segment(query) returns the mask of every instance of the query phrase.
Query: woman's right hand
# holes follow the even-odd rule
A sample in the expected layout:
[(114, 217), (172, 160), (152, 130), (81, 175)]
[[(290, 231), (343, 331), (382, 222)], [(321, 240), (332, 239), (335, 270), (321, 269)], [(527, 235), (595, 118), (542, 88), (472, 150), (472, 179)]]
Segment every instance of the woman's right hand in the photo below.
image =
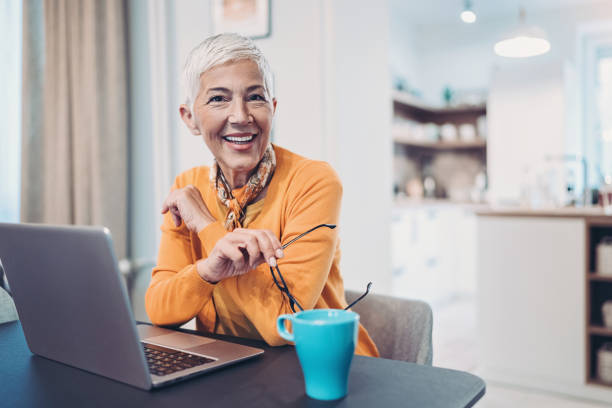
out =
[(200, 191), (194, 185), (188, 185), (185, 187), (171, 191), (162, 206), (162, 214), (170, 212), (174, 222), (177, 227), (181, 225), (181, 221), (185, 223), (186, 228), (193, 232), (197, 233), (215, 220), (208, 209), (202, 198)]
[(265, 262), (272, 267), (276, 266), (276, 259), (283, 257), (282, 247), (279, 241), (270, 230), (262, 230), (238, 228), (228, 233), (216, 243), (208, 257), (197, 262), (197, 271), (202, 278), (210, 283), (216, 283), (227, 278), (244, 274)]

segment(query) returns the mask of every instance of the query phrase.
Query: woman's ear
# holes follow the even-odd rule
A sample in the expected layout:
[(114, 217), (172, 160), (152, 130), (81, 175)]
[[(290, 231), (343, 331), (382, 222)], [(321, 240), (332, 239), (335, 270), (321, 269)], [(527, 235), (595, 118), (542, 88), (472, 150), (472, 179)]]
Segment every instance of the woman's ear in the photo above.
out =
[(273, 114), (275, 113), (277, 105), (277, 99), (275, 98), (272, 99), (273, 109)]
[(200, 131), (197, 127), (194, 116), (189, 108), (186, 104), (181, 104), (179, 108), (180, 117), (193, 135), (201, 135)]

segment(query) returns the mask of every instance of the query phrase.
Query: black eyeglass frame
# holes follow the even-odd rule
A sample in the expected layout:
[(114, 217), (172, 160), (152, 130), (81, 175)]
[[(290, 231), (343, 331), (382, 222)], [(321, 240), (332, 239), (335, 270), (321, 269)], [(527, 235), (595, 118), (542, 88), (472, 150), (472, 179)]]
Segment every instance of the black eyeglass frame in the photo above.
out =
[[(275, 284), (278, 288), (289, 300), (292, 311), (296, 314), (296, 304), (300, 311), (304, 311), (304, 309), (291, 293), (279, 269), (278, 264), (274, 267), (269, 268)], [(320, 224), (299, 235), (282, 246), (282, 249), (284, 249), (304, 236), (317, 229), (322, 227), (326, 227), (332, 229), (336, 228), (336, 225), (332, 224)], [(369, 293), (372, 283), (370, 281), (367, 285), (366, 291), (358, 298), (345, 308), (345, 310), (350, 308), (365, 297)], [(278, 279), (275, 274), (274, 269), (278, 275)]]

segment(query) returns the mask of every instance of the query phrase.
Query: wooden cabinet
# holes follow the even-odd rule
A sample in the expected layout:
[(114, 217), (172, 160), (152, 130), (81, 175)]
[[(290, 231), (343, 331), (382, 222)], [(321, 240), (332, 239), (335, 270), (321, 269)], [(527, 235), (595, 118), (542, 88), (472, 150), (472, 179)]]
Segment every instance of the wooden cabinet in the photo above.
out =
[(598, 351), (604, 343), (612, 342), (612, 328), (605, 326), (603, 317), (602, 308), (604, 302), (612, 299), (612, 276), (598, 274), (596, 266), (597, 262), (597, 246), (605, 236), (612, 236), (612, 217), (593, 217), (586, 220), (586, 248), (587, 252), (586, 267), (586, 320), (586, 377), (587, 383), (598, 384), (612, 387), (612, 383), (603, 383), (598, 376)]
[(612, 384), (603, 383), (597, 376), (597, 352), (604, 343), (612, 341), (612, 329), (604, 326), (601, 307), (606, 300), (612, 300), (612, 277), (596, 274), (596, 248), (603, 237), (612, 235), (612, 218), (595, 209), (587, 209), (571, 211), (558, 209), (549, 211), (487, 211), (479, 213), (477, 220), (477, 260), (478, 305), (479, 373), (487, 380), (555, 392), (612, 403)]
[(584, 294), (583, 281), (585, 225), (583, 218), (479, 215), (477, 219), (477, 255), (479, 371), (486, 380), (583, 396), (584, 370), (583, 352), (584, 348)]

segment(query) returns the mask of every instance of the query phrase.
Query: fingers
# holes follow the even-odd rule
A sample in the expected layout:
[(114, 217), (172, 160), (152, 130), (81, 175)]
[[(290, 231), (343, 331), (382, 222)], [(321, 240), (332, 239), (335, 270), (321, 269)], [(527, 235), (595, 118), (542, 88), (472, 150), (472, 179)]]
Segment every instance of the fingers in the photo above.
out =
[(176, 227), (180, 226), (182, 221), (179, 210), (174, 201), (174, 197), (172, 193), (171, 193), (164, 202), (161, 209), (161, 213), (164, 214), (170, 212), (174, 223)]
[(210, 282), (217, 282), (228, 277), (240, 275), (244, 274), (254, 269), (262, 263), (266, 262), (272, 267), (277, 265), (277, 259), (283, 256), (281, 244), (271, 231), (265, 230), (252, 230), (239, 228), (227, 234), (216, 243), (210, 255), (205, 261), (205, 265), (203, 278)]
[(239, 232), (235, 233), (241, 240), (238, 246), (243, 249), (243, 253), (245, 256), (250, 267), (250, 268), (254, 268), (260, 264), (264, 260), (260, 255), (259, 245), (256, 238), (250, 234), (246, 234)]
[(237, 229), (234, 231), (243, 241), (251, 259), (252, 259), (251, 263), (254, 263), (253, 259), (258, 261), (257, 265), (263, 261), (267, 262), (271, 266), (273, 267), (277, 265), (277, 258), (281, 258), (283, 255), (280, 243), (271, 231), (267, 230), (259, 230)]
[(176, 227), (179, 227), (181, 225), (182, 219), (179, 211), (178, 208), (174, 207), (172, 209), (171, 207), (171, 212), (174, 223)]
[(163, 214), (171, 211), (173, 222), (177, 228), (183, 223), (191, 231), (197, 232), (213, 221), (214, 223), (214, 218), (210, 213), (203, 200), (200, 192), (194, 185), (187, 185), (185, 187), (171, 191), (162, 205), (161, 212)]
[(228, 277), (245, 273), (250, 269), (246, 259), (243, 253), (238, 246), (228, 246), (224, 252), (227, 257), (231, 260), (234, 267), (231, 270)]
[(280, 242), (276, 236), (269, 230), (262, 230), (268, 237), (269, 238), (271, 243), (274, 250), (274, 253), (277, 259), (283, 258), (284, 254), (281, 243)]

